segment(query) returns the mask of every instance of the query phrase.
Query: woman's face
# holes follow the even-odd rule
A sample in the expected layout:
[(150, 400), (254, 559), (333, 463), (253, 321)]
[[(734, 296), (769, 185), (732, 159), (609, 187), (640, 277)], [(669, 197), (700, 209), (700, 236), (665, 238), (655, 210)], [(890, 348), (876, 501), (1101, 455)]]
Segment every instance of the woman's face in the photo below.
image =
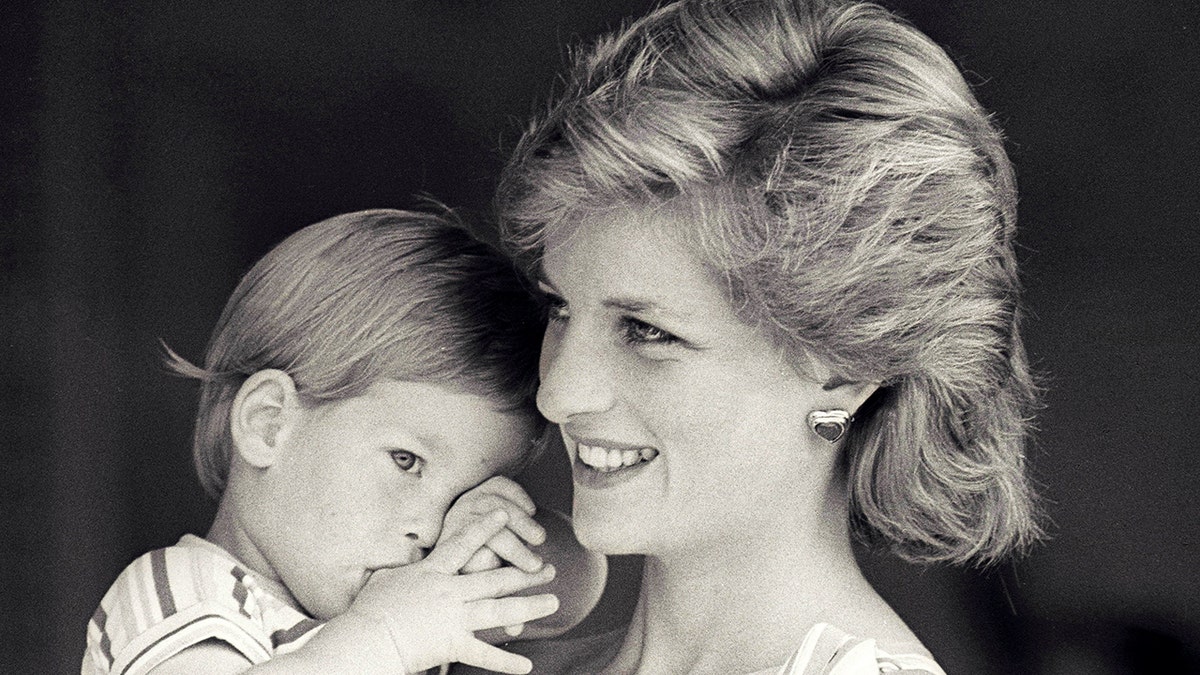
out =
[(725, 542), (746, 546), (773, 526), (787, 528), (799, 502), (829, 478), (831, 449), (807, 430), (805, 416), (826, 397), (819, 382), (801, 376), (767, 334), (737, 318), (723, 288), (689, 251), (672, 239), (671, 218), (684, 217), (669, 211), (620, 210), (586, 217), (573, 227), (548, 231), (542, 266), (542, 287), (552, 309), (542, 353), (538, 406), (546, 417), (559, 425), (574, 469), (574, 525), (582, 543), (605, 553), (696, 552), (697, 546)]

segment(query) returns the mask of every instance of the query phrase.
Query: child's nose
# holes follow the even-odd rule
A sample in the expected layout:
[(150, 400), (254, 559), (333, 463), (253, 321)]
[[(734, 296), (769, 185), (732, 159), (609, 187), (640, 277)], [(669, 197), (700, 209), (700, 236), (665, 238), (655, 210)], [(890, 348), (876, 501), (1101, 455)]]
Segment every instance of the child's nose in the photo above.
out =
[(433, 547), (425, 545), (421, 542), (420, 536), (415, 533), (411, 532), (406, 534), (407, 538), (415, 542), (417, 552), (413, 563), (423, 559), (428, 556)]
[(428, 518), (421, 521), (409, 523), (405, 536), (416, 543), (416, 545), (426, 553), (436, 544), (439, 536), (442, 523), (440, 518), (438, 519)]

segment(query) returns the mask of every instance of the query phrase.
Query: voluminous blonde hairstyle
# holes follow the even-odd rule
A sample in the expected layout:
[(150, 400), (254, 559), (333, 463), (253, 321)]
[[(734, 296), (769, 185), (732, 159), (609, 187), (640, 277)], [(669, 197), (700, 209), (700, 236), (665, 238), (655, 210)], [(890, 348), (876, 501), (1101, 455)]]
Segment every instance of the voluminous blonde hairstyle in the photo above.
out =
[(1040, 537), (1033, 496), (1025, 472), (1024, 446), (1037, 393), (1019, 334), (1018, 280), (1013, 245), (1016, 200), (1013, 173), (999, 134), (944, 51), (910, 25), (876, 4), (830, 0), (684, 0), (656, 11), (579, 55), (564, 90), (525, 133), (503, 174), (498, 199), (505, 242), (531, 273), (537, 268), (545, 228), (575, 226), (581, 213), (620, 205), (646, 207), (670, 203), (690, 211), (680, 233), (728, 288), (735, 308), (746, 321), (764, 327), (797, 353), (818, 357), (843, 381), (884, 383), (861, 410), (844, 444), (855, 532), (886, 543), (909, 560), (991, 563)]
[(313, 404), (356, 396), (381, 379), (440, 383), (494, 400), (498, 409), (524, 413), (541, 423), (534, 404), (537, 382), (537, 361), (543, 327), (541, 313), (509, 259), (472, 237), (464, 227), (446, 216), (397, 210), (371, 210), (337, 216), (299, 230), (277, 245), (244, 276), (229, 299), (211, 337), (203, 368), (196, 368), (168, 350), (168, 365), (177, 373), (203, 380), (194, 438), (194, 461), (201, 482), (208, 494), (219, 498), (227, 481), (232, 445), (229, 419), (235, 394), (250, 375), (264, 369), (280, 369), (291, 376), (304, 403)]

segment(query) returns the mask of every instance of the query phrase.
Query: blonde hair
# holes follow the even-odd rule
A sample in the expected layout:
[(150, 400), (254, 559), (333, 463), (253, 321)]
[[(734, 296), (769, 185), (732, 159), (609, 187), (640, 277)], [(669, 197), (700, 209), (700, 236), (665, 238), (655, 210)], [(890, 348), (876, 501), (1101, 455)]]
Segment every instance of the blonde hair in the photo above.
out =
[(460, 224), (442, 215), (393, 210), (371, 210), (337, 216), (299, 230), (277, 245), (244, 276), (229, 299), (208, 344), (204, 368), (195, 367), (167, 349), (167, 365), (177, 373), (203, 381), (194, 437), (194, 461), (201, 482), (208, 493), (218, 498), (226, 485), (232, 447), (229, 420), (233, 398), (246, 378), (262, 369), (281, 369), (293, 377), (302, 400), (308, 404), (354, 397), (380, 379), (434, 382), (493, 399), (499, 409), (523, 412), (540, 421), (534, 405), (542, 325), (539, 311), (509, 259), (473, 238)]
[(944, 51), (906, 22), (875, 4), (829, 0), (684, 0), (656, 11), (578, 56), (565, 90), (526, 131), (503, 175), (498, 197), (505, 242), (527, 269), (537, 268), (545, 227), (571, 227), (580, 213), (625, 204), (648, 206), (671, 202), (694, 212), (681, 234), (726, 285), (740, 317), (763, 327), (800, 354), (814, 355), (832, 368), (838, 380), (884, 383), (863, 408), (845, 443), (853, 525), (860, 536), (884, 540), (908, 560), (990, 563), (1040, 537), (1034, 495), (1025, 474), (1024, 446), (1037, 393), (1020, 339), (1017, 271), (1013, 245), (1016, 195), (1013, 173), (999, 134)]

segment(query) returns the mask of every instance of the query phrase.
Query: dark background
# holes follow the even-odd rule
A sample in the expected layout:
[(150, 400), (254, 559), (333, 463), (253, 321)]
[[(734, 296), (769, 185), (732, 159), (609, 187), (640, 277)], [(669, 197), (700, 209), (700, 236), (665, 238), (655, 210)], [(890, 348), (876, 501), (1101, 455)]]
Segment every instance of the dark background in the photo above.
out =
[[(397, 1), (349, 4), (262, 2), (238, 6), (179, 3), (42, 2), (8, 6), (0, 33), (2, 139), (0, 378), (2, 593), (0, 604), (0, 671), (78, 673), (87, 620), (113, 577), (136, 555), (206, 528), (213, 511), (191, 474), (189, 440), (195, 386), (165, 375), (155, 356), (158, 337), (197, 360), (225, 298), (247, 267), (285, 234), (331, 214), (370, 207), (414, 205), (414, 193), (429, 193), (485, 225), (495, 178), (525, 116), (546, 98), (570, 46), (649, 9), (651, 1)], [(1021, 251), (1031, 313), (1026, 342), (1049, 387), (1031, 468), (1047, 499), (1054, 538), (1024, 562), (992, 572), (907, 568), (884, 556), (864, 556), (869, 572), (951, 673), (1081, 673), (1200, 672), (1200, 489), (1196, 268), (1200, 261), (1197, 162), (1200, 158), (1200, 25), (1193, 0), (1154, 2), (967, 1), (891, 3), (949, 49), (1007, 132), (1021, 187)], [(547, 505), (564, 505), (561, 459), (545, 459), (527, 482)]]

